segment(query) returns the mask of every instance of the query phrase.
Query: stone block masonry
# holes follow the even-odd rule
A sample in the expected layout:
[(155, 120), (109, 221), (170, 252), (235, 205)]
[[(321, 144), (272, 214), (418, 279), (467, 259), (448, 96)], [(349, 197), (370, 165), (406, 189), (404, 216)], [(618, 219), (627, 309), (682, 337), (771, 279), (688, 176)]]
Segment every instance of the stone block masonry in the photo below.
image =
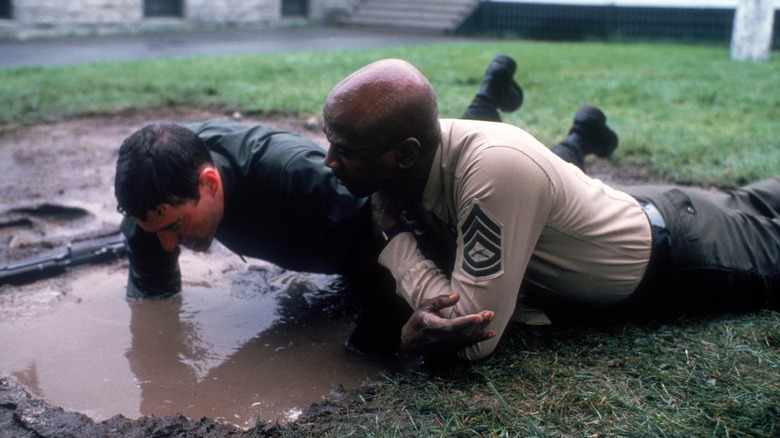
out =
[[(0, 17), (0, 37), (25, 39), (29, 37), (137, 32), (156, 29), (169, 30), (182, 30), (215, 27), (229, 27), (271, 25), (282, 21), (283, 0), (0, 0), (6, 14)], [(348, 9), (352, 7), (350, 0), (307, 0), (309, 15), (300, 19), (318, 22), (333, 8)], [(145, 17), (144, 10), (151, 5), (157, 11), (175, 11), (171, 14), (157, 14), (153, 17)]]

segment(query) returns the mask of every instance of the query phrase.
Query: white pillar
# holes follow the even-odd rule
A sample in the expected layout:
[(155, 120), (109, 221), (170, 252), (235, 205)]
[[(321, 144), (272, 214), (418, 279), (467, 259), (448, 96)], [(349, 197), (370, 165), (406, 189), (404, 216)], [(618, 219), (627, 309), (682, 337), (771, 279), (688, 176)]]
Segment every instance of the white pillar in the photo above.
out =
[(730, 54), (733, 60), (748, 60), (759, 61), (768, 59), (771, 48), (774, 17), (774, 0), (740, 0), (735, 13)]

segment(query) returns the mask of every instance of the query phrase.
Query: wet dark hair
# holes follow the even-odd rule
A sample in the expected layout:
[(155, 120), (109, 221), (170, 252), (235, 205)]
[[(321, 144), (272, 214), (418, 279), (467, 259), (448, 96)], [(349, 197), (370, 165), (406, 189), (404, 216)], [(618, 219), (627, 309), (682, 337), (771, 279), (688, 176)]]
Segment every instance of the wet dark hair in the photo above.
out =
[(122, 214), (145, 221), (148, 213), (162, 204), (179, 205), (186, 201), (199, 201), (199, 174), (204, 166), (213, 162), (205, 143), (195, 134), (185, 127), (171, 123), (158, 122), (148, 125), (135, 132), (122, 143), (117, 161), (114, 186), (117, 203), (117, 210)]

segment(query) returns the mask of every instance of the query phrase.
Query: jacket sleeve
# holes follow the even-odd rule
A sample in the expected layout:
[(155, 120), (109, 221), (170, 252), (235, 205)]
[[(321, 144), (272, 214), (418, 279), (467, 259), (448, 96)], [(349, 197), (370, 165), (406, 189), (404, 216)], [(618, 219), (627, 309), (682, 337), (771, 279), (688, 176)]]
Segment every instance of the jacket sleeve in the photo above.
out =
[(423, 299), (453, 292), (460, 293), (460, 300), (453, 308), (442, 311), (442, 316), (453, 317), (477, 313), (483, 310), (493, 310), (495, 316), (489, 327), (497, 333), (497, 337), (469, 347), (459, 352), (461, 358), (473, 360), (485, 357), (493, 351), (514, 312), (519, 290), (536, 243), (545, 225), (552, 203), (554, 187), (547, 175), (535, 162), (517, 151), (499, 150), (471, 162), (462, 172), (456, 184), (455, 199), (443, 201), (452, 203), (457, 222), (457, 244), (453, 274), (449, 279), (418, 250), (411, 233), (404, 233), (393, 239), (380, 255), (380, 263), (389, 269), (396, 280), (398, 293), (415, 309)]
[(126, 293), (127, 297), (136, 299), (165, 298), (181, 292), (181, 277), (178, 262), (179, 248), (172, 252), (166, 251), (155, 234), (143, 231), (131, 218), (124, 218), (121, 225), (121, 229), (126, 238), (127, 255), (129, 263), (129, 272)]

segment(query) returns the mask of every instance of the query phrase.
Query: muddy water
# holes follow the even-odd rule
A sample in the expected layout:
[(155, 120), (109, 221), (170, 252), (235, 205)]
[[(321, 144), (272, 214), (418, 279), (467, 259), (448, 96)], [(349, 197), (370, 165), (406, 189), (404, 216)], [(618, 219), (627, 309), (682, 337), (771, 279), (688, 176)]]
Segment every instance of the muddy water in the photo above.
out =
[(294, 418), (299, 409), (320, 400), (335, 388), (351, 389), (390, 366), (386, 363), (372, 362), (345, 351), (344, 342), (352, 329), (341, 288), (336, 277), (288, 272), (256, 260), (245, 263), (218, 245), (208, 254), (183, 253), (180, 260), (185, 281), (183, 293), (173, 299), (149, 301), (128, 301), (123, 297), (127, 265), (123, 260), (107, 266), (80, 268), (54, 280), (0, 290), (0, 374), (14, 376), (39, 396), (65, 409), (82, 412), (99, 421), (120, 414), (133, 419), (144, 414), (161, 416), (177, 412), (196, 419), (202, 417), (221, 418), (240, 426), (252, 426), (258, 419)]

